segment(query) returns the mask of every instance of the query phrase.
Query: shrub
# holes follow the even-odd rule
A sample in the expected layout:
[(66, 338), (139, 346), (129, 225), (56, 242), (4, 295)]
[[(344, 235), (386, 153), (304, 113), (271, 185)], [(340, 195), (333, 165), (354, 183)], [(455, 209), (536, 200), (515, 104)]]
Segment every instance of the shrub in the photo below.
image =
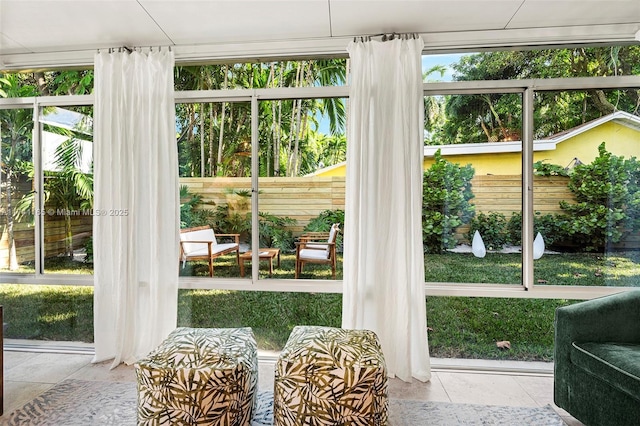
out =
[(265, 213), (260, 213), (259, 216), (259, 234), (260, 247), (271, 247), (278, 248), (284, 251), (292, 250), (295, 245), (295, 240), (290, 229), (286, 228), (293, 226), (298, 222), (294, 219), (289, 217), (281, 217)]
[(539, 176), (562, 176), (566, 177), (570, 175), (567, 169), (559, 165), (545, 163), (544, 160), (534, 162), (533, 167), (534, 171), (534, 175)]
[(180, 228), (189, 228), (191, 227), (207, 225), (210, 218), (209, 210), (197, 208), (202, 204), (202, 195), (191, 193), (186, 185), (180, 185)]
[(442, 158), (439, 149), (434, 155), (435, 163), (423, 174), (423, 206), (422, 210), (423, 240), (425, 252), (430, 253), (440, 253), (449, 248), (453, 248), (456, 243), (454, 235), (456, 228), (469, 222), (474, 212), (474, 207), (469, 201), (474, 197), (471, 188), (471, 180), (474, 175), (474, 170), (470, 165), (462, 166), (450, 162)]
[(86, 241), (84, 246), (86, 255), (84, 261), (86, 263), (93, 263), (93, 257), (94, 253), (93, 250), (93, 243), (92, 236), (86, 240)]
[(507, 227), (507, 220), (504, 214), (496, 212), (490, 212), (489, 214), (481, 213), (471, 219), (468, 237), (469, 241), (472, 241), (475, 231), (479, 231), (485, 245), (488, 250), (501, 250), (509, 241), (509, 231)]
[[(567, 239), (566, 234), (563, 233), (563, 224), (567, 219), (565, 215), (543, 214), (539, 212), (535, 212), (534, 219), (534, 239), (539, 231), (544, 239), (546, 247), (565, 243)], [(521, 212), (516, 212), (508, 219), (507, 227), (509, 238), (509, 242), (514, 245), (521, 245), (522, 227), (522, 216)]]
[(304, 228), (304, 232), (329, 232), (334, 223), (340, 223), (340, 231), (336, 238), (336, 249), (338, 252), (342, 252), (343, 245), (344, 225), (345, 211), (340, 209), (334, 210), (324, 210), (316, 217), (311, 220)]
[(606, 151), (604, 142), (598, 147), (599, 155), (591, 164), (582, 164), (575, 167), (571, 173), (568, 187), (575, 196), (577, 203), (573, 204), (561, 200), (560, 206), (570, 218), (563, 224), (563, 230), (573, 242), (583, 247), (587, 251), (602, 251), (613, 243), (619, 242), (625, 234), (637, 230), (639, 226), (640, 198), (640, 187), (638, 183), (640, 175), (639, 163), (633, 158), (626, 160), (621, 156), (616, 156)]
[(335, 223), (339, 223), (341, 231), (344, 227), (344, 222), (345, 214), (344, 210), (338, 209), (334, 210), (326, 210), (322, 211), (319, 215), (314, 218), (305, 226), (304, 231), (307, 232), (326, 232), (330, 231), (331, 226)]

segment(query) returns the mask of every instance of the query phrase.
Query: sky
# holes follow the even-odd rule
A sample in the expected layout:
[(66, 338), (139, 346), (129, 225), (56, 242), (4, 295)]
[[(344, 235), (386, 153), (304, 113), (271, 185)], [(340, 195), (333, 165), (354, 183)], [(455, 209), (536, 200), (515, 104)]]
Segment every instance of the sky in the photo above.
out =
[[(441, 77), (439, 73), (434, 73), (428, 76), (428, 79), (434, 81), (452, 81), (454, 70), (450, 65), (458, 61), (463, 54), (439, 54), (435, 55), (422, 55), (422, 68), (423, 72), (431, 68), (436, 65), (443, 65), (448, 68), (443, 77)], [(319, 131), (326, 134), (329, 134), (329, 129), (328, 118), (324, 117), (320, 115), (318, 118), (320, 122)]]
[(422, 68), (423, 72), (437, 65), (443, 65), (447, 67), (447, 71), (442, 78), (439, 73), (434, 73), (428, 76), (428, 80), (445, 81), (452, 81), (453, 74), (454, 70), (450, 65), (458, 61), (463, 54), (440, 54), (436, 55), (422, 55)]

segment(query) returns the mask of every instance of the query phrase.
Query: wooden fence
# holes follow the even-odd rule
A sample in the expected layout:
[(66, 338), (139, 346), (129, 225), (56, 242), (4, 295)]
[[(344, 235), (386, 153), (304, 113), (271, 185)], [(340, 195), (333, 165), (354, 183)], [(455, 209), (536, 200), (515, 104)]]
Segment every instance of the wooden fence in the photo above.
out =
[[(306, 177), (302, 178), (259, 178), (259, 211), (276, 215), (291, 217), (297, 220), (297, 226), (292, 230), (299, 234), (309, 221), (320, 214), (323, 210), (344, 209), (345, 195), (345, 177)], [(521, 212), (521, 177), (517, 175), (488, 175), (474, 177), (472, 181), (472, 189), (475, 196), (472, 200), (477, 213), (499, 212), (510, 218), (512, 212)], [(215, 208), (216, 205), (229, 204), (231, 210), (250, 211), (250, 202), (239, 203), (238, 197), (228, 194), (232, 190), (250, 191), (251, 185), (250, 178), (181, 178), (181, 183), (189, 188), (190, 192), (200, 194), (203, 198), (205, 208)], [(574, 197), (567, 187), (568, 178), (560, 177), (534, 177), (534, 200), (535, 210), (543, 213), (560, 213), (559, 201), (564, 200), (572, 201)], [(469, 226), (457, 230), (461, 239)]]
[[(345, 177), (319, 177), (305, 178), (259, 178), (259, 211), (279, 216), (291, 217), (297, 221), (297, 225), (291, 228), (295, 235), (300, 233), (310, 220), (318, 216), (320, 212), (327, 210), (344, 209), (345, 197)], [(218, 205), (229, 204), (230, 210), (245, 213), (250, 212), (250, 199), (231, 194), (231, 190), (251, 192), (251, 178), (181, 178), (180, 183), (187, 186), (190, 192), (200, 194), (203, 198), (203, 208), (214, 208)]]
[[(279, 216), (287, 216), (297, 220), (297, 225), (291, 229), (297, 236), (307, 224), (325, 210), (344, 209), (345, 197), (345, 177), (304, 177), (300, 178), (259, 178), (259, 211)], [(487, 175), (474, 177), (472, 181), (472, 189), (475, 196), (471, 201), (476, 207), (476, 213), (500, 212), (509, 218), (513, 212), (520, 212), (522, 199), (521, 186), (521, 177), (517, 175)], [(200, 194), (203, 198), (203, 208), (213, 209), (218, 205), (228, 204), (231, 210), (242, 213), (250, 213), (250, 198), (240, 197), (233, 192), (244, 191), (250, 195), (251, 185), (251, 178), (181, 178), (180, 183), (187, 186), (191, 193)], [(544, 214), (561, 212), (559, 205), (560, 200), (574, 201), (573, 195), (567, 188), (568, 178), (560, 177), (534, 177), (534, 209)], [(45, 257), (54, 256), (64, 252), (64, 217), (57, 215), (52, 216), (46, 215), (45, 220)], [(22, 223), (15, 225), (16, 244), (19, 262), (32, 261), (34, 254), (34, 234), (32, 225)], [(80, 247), (92, 233), (91, 216), (74, 216), (72, 220), (75, 238), (74, 247)], [(0, 220), (0, 270), (7, 264), (8, 248), (5, 219), (3, 216)], [(458, 228), (457, 233), (459, 239), (464, 239), (468, 226)], [(640, 242), (635, 242), (631, 245), (639, 246)]]
[[(47, 206), (45, 210), (44, 221), (44, 253), (46, 258), (54, 257), (65, 252), (65, 233), (64, 216), (57, 210)], [(20, 263), (31, 262), (35, 260), (35, 232), (33, 222), (23, 218), (22, 222), (14, 219), (13, 230), (17, 262)], [(71, 225), (73, 236), (73, 245), (74, 249), (82, 248), (92, 233), (92, 217), (88, 215), (71, 216)], [(1, 200), (2, 212), (0, 216), (0, 270), (6, 270), (9, 266), (9, 239), (7, 226), (6, 205), (5, 193), (3, 192)], [(12, 196), (13, 207), (23, 196), (31, 191), (31, 185), (28, 181), (18, 182)]]

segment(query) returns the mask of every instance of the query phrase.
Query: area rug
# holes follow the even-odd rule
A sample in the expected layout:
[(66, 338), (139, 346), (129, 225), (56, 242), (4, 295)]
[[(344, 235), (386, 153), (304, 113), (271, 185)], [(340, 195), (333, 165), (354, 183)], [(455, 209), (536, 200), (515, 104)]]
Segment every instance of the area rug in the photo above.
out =
[[(123, 426), (136, 424), (136, 387), (134, 383), (125, 383), (73, 380), (69, 379), (58, 384), (21, 408), (3, 416), (2, 425), (35, 425), (68, 426), (105, 425)], [(551, 406), (539, 407), (516, 407), (463, 404), (392, 399), (390, 403), (390, 424), (394, 426), (448, 425), (504, 425), (561, 426), (565, 424)], [(272, 425), (273, 403), (273, 394), (269, 391), (259, 392), (257, 410), (251, 426), (261, 426)]]

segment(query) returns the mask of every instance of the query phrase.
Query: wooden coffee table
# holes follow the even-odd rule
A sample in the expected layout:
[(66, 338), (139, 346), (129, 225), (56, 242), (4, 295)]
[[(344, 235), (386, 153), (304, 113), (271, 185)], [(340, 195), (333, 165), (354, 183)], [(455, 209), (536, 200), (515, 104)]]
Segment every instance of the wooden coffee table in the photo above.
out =
[[(269, 275), (271, 276), (273, 272), (273, 259), (277, 257), (277, 267), (280, 268), (280, 249), (276, 248), (260, 248), (259, 255), (259, 260), (269, 260)], [(244, 265), (245, 261), (252, 261), (252, 251), (248, 251), (239, 255), (240, 276), (244, 278), (245, 274)]]

